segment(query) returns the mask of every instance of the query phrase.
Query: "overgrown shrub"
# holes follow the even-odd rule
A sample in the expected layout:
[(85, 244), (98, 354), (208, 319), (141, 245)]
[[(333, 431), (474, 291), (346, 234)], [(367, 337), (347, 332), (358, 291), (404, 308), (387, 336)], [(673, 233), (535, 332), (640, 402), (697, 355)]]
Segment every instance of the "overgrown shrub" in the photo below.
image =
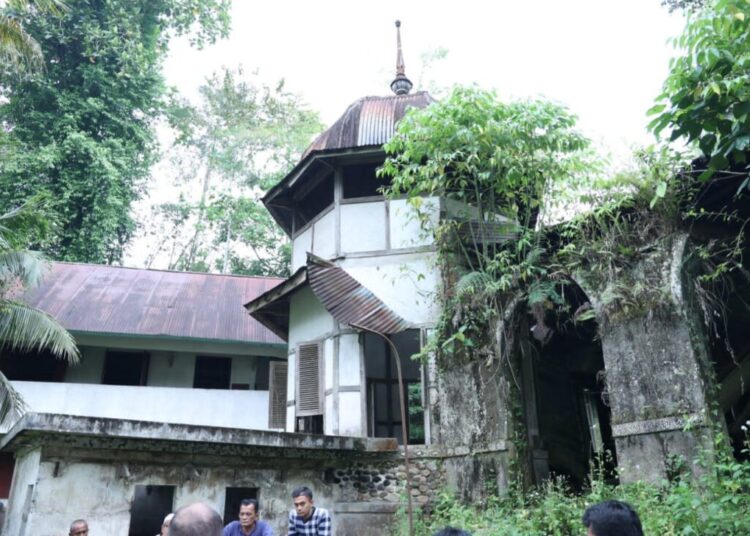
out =
[(745, 536), (750, 534), (750, 462), (739, 462), (724, 448), (712, 463), (695, 462), (707, 465), (704, 475), (696, 479), (678, 478), (670, 482), (610, 485), (595, 476), (588, 490), (580, 494), (570, 493), (563, 480), (552, 480), (542, 487), (528, 492), (512, 491), (505, 497), (490, 497), (483, 505), (463, 505), (447, 492), (441, 494), (431, 510), (431, 515), (422, 517), (416, 524), (416, 536), (428, 536), (446, 525), (463, 528), (476, 536), (564, 536), (585, 534), (581, 519), (585, 509), (592, 504), (614, 498), (628, 502), (639, 513), (645, 534), (649, 536), (708, 535), (730, 535)]

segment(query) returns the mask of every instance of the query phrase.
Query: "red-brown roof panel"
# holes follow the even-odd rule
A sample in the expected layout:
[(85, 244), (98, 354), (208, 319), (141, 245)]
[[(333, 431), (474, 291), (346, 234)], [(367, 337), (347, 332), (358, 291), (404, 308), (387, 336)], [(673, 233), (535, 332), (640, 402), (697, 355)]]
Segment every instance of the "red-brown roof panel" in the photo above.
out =
[(22, 300), (51, 314), (69, 330), (79, 332), (159, 336), (256, 343), (283, 343), (282, 340), (247, 314), (243, 305), (282, 282), (281, 278), (236, 276), (200, 273), (172, 272), (75, 263), (52, 263), (39, 288), (28, 290)]

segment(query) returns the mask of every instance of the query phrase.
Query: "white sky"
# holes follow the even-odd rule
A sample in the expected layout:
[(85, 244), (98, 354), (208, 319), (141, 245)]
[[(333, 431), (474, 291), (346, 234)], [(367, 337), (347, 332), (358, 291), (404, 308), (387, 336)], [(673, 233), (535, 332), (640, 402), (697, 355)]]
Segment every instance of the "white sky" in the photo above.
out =
[(193, 95), (206, 76), (223, 65), (230, 67), (242, 64), (248, 72), (258, 69), (261, 77), (269, 82), (284, 78), (289, 89), (302, 95), (311, 107), (321, 113), (325, 125), (334, 122), (352, 101), (363, 96), (390, 94), (388, 85), (395, 71), (395, 20), (400, 18), (407, 75), (417, 84), (422, 53), (440, 47), (448, 48), (448, 57), (437, 64), (427, 77), (444, 86), (475, 83), (482, 87), (497, 89), (501, 97), (544, 97), (566, 104), (579, 118), (583, 132), (619, 152), (624, 144), (652, 141), (645, 133), (645, 113), (661, 90), (672, 51), (666, 40), (682, 30), (682, 18), (677, 14), (669, 15), (658, 0), (465, 0), (461, 1), (385, 0), (367, 3), (354, 0), (281, 0), (261, 2), (234, 0), (231, 38), (208, 49), (196, 52), (183, 41), (175, 42), (165, 67), (168, 81), (187, 95)]
[[(447, 58), (439, 62), (424, 76), (439, 86), (474, 83), (483, 88), (495, 88), (503, 99), (543, 96), (566, 105), (578, 116), (581, 130), (620, 161), (632, 145), (651, 143), (654, 139), (645, 132), (646, 111), (659, 93), (673, 50), (666, 40), (679, 34), (684, 22), (679, 14), (670, 15), (658, 0), (465, 0), (461, 1), (383, 0), (367, 3), (354, 0), (282, 0), (268, 1), (234, 0), (231, 37), (201, 51), (191, 48), (184, 39), (174, 41), (164, 68), (167, 82), (192, 99), (205, 78), (218, 68), (242, 65), (248, 73), (257, 70), (261, 79), (271, 84), (284, 77), (287, 89), (302, 95), (312, 109), (319, 111), (326, 126), (337, 120), (351, 102), (363, 96), (390, 94), (389, 84), (394, 75), (396, 54), (394, 21), (400, 18), (407, 76), (419, 84), (422, 54), (441, 47), (448, 49)], [(142, 201), (136, 211), (144, 214), (149, 205), (172, 195), (171, 174), (163, 162), (155, 170), (149, 198)], [(149, 239), (140, 237), (130, 245), (125, 263), (142, 267)]]

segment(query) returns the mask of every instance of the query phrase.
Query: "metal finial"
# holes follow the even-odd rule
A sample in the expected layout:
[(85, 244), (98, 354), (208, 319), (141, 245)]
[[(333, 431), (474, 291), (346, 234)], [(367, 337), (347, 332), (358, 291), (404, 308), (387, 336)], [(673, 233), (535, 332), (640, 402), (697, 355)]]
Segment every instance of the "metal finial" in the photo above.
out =
[(396, 76), (390, 86), (396, 95), (401, 95), (408, 94), (413, 86), (412, 82), (405, 76), (405, 67), (402, 50), (400, 29), (401, 23), (398, 19), (395, 23), (397, 31), (397, 51)]

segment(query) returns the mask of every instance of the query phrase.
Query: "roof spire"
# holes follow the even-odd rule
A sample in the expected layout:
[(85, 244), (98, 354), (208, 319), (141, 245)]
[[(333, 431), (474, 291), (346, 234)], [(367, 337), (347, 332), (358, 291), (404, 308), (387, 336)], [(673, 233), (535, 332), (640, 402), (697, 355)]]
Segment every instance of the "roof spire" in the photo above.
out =
[(413, 86), (412, 82), (405, 76), (405, 67), (402, 50), (400, 29), (401, 23), (398, 19), (395, 23), (397, 30), (397, 55), (396, 76), (389, 86), (396, 95), (404, 95), (409, 93)]

